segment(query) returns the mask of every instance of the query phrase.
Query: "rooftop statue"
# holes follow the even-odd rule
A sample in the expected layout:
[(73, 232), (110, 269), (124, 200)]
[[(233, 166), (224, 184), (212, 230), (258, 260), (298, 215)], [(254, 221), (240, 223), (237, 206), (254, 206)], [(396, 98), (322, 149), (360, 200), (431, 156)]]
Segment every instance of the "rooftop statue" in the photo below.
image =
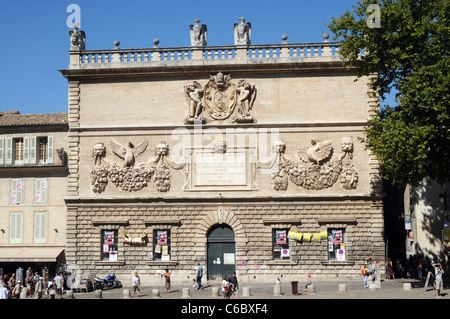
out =
[(245, 18), (243, 17), (238, 18), (241, 22), (240, 24), (236, 23), (234, 25), (234, 39), (235, 45), (247, 45), (251, 44), (251, 26), (250, 22), (245, 23)]
[(206, 46), (207, 44), (207, 28), (205, 24), (199, 25), (200, 19), (195, 19), (195, 23), (194, 25), (190, 25), (190, 32), (191, 46)]
[(74, 29), (73, 32), (71, 29), (69, 32), (70, 36), (71, 46), (70, 50), (85, 50), (86, 35), (84, 31), (80, 30), (79, 32), (79, 23), (78, 25), (77, 23), (73, 25)]

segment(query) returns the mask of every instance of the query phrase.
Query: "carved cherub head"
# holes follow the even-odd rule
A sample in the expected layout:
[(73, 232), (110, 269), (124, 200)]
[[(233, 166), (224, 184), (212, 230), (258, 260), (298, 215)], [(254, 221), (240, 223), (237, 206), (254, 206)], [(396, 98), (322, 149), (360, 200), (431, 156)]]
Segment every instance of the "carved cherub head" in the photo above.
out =
[(156, 155), (161, 156), (167, 156), (169, 151), (169, 147), (165, 141), (161, 141), (158, 143), (157, 144), (155, 149)]
[(346, 153), (352, 153), (353, 151), (354, 146), (353, 139), (350, 137), (343, 137), (341, 140), (341, 150)]
[(226, 153), (227, 147), (227, 142), (223, 140), (218, 140), (220, 141), (216, 141), (214, 145), (214, 149), (215, 153), (224, 154)]
[(273, 151), (276, 153), (284, 154), (286, 148), (286, 144), (283, 141), (279, 140), (280, 141), (276, 141), (273, 145)]
[(93, 151), (93, 155), (95, 157), (93, 158), (104, 157), (106, 153), (106, 149), (103, 142), (99, 142), (98, 143), (94, 145)]

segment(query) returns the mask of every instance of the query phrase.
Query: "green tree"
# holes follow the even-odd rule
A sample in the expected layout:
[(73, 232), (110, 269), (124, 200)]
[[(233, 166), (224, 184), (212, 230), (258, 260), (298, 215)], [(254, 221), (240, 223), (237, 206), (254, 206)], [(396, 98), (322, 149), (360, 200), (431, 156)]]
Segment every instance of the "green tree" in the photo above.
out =
[[(359, 2), (352, 12), (346, 12), (338, 18), (332, 18), (328, 27), (335, 35), (334, 39), (340, 41), (342, 45), (340, 52), (346, 62), (357, 67), (360, 76), (377, 75), (371, 83), (373, 89), (378, 90), (381, 106), (376, 116), (369, 121), (363, 141), (368, 149), (378, 156), (382, 176), (393, 183), (400, 185), (410, 184), (417, 185), (426, 177), (434, 179), (441, 183), (450, 180), (450, 112), (449, 108), (450, 90), (449, 54), (450, 50), (450, 0), (388, 0), (372, 1), (364, 0)], [(393, 105), (386, 104), (386, 98), (395, 92), (395, 99)]]

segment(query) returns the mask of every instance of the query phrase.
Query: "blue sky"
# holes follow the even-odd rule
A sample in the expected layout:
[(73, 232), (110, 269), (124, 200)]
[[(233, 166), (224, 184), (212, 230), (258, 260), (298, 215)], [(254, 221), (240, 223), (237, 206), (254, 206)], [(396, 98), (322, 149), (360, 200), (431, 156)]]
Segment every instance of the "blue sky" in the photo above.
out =
[(352, 6), (357, 4), (357, 0), (297, 0), (285, 1), (247, 0), (235, 1), (199, 0), (195, 1), (111, 0), (44, 0), (38, 1), (26, 0), (4, 1), (0, 5), (0, 111), (17, 110), (22, 114), (35, 113), (52, 113), (67, 112), (67, 81), (57, 70), (68, 68), (69, 58), (68, 51), (70, 46), (67, 20), (71, 13), (66, 11), (69, 4), (77, 4), (81, 9), (81, 28), (87, 34), (86, 49), (112, 49), (114, 40), (119, 40), (122, 48), (145, 48), (152, 47), (154, 37), (160, 40), (159, 47), (173, 47), (190, 46), (189, 27), (197, 17), (208, 27), (208, 45), (233, 45), (233, 25), (242, 16), (252, 24), (252, 44), (266, 44), (281, 43), (281, 34), (288, 34), (288, 43), (323, 42), (322, 33), (328, 31), (324, 23), (329, 23), (332, 16), (337, 17), (347, 11), (353, 11)]

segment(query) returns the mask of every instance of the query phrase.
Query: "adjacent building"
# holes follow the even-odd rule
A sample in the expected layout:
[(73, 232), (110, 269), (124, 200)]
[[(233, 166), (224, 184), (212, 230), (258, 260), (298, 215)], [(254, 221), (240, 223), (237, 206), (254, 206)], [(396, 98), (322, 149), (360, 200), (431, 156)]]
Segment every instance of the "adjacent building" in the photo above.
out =
[(15, 273), (16, 269), (20, 267), (25, 270), (29, 268), (40, 273), (46, 266), (50, 275), (54, 274), (56, 269), (65, 263), (66, 227), (66, 208), (64, 199), (66, 195), (68, 171), (66, 163), (67, 159), (68, 120), (67, 113), (55, 114), (21, 114), (17, 111), (1, 111), (0, 116), (0, 267), (5, 274)]

